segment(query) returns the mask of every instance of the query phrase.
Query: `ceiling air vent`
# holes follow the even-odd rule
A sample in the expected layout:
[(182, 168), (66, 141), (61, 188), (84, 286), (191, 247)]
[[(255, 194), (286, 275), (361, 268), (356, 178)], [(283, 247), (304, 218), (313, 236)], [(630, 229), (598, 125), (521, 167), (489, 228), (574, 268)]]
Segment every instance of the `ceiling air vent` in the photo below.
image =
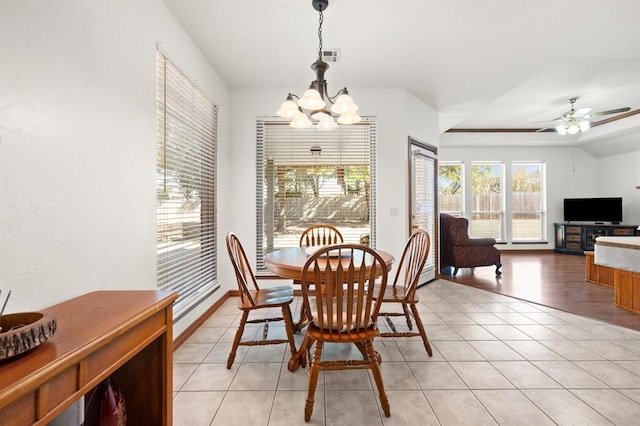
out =
[(340, 49), (326, 49), (328, 50), (323, 50), (322, 55), (322, 60), (325, 62), (330, 63), (334, 63), (339, 61), (340, 51)]

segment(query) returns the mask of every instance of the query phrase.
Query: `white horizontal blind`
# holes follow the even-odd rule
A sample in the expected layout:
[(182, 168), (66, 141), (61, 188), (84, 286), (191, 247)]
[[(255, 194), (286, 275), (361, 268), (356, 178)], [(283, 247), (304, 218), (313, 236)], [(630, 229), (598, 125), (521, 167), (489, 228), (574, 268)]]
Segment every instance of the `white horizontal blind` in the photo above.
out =
[(434, 154), (424, 149), (417, 149), (413, 147), (414, 151), (414, 162), (413, 167), (415, 190), (413, 195), (414, 203), (412, 214), (413, 218), (413, 224), (428, 232), (431, 238), (431, 245), (426, 263), (424, 267), (424, 271), (435, 271), (436, 263), (436, 243), (435, 239), (436, 201), (436, 185), (435, 181), (437, 161)]
[(185, 312), (217, 288), (217, 226), (216, 195), (217, 107), (174, 65), (159, 51), (157, 57), (157, 111), (158, 119), (157, 162), (157, 271), (158, 289), (178, 291), (179, 296), (174, 306), (176, 312)]
[(375, 121), (365, 119), (362, 123), (354, 125), (343, 125), (332, 131), (320, 131), (314, 128), (304, 129), (293, 129), (286, 122), (265, 119), (257, 121), (257, 270), (265, 269), (262, 260), (265, 254), (277, 249), (298, 246), (300, 235), (305, 228), (313, 224), (326, 223), (336, 226), (342, 234), (346, 242), (360, 242), (361, 237), (368, 236), (372, 246), (375, 242), (374, 228), (375, 218), (375, 150), (376, 130)]

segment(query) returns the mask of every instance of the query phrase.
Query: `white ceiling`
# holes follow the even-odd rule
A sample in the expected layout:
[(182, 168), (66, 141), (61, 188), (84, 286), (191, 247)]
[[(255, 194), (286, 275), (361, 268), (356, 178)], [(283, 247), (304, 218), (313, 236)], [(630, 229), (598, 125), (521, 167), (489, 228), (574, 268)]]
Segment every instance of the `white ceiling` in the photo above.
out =
[[(640, 0), (330, 0), (328, 9), (324, 12), (323, 39), (325, 49), (341, 49), (340, 62), (331, 65), (326, 75), (331, 95), (346, 84), (357, 103), (357, 89), (405, 89), (440, 112), (440, 132), (453, 128), (540, 128), (533, 121), (550, 120), (569, 110), (568, 97), (579, 97), (576, 107), (592, 107), (594, 112), (624, 107), (640, 110)], [(231, 89), (282, 89), (300, 94), (315, 77), (309, 66), (316, 59), (318, 44), (318, 14), (308, 0), (163, 0)], [(570, 145), (580, 145), (596, 157), (640, 150), (640, 115), (616, 122), (599, 126), (577, 137), (561, 137), (555, 133), (538, 133), (524, 139)], [(442, 138), (442, 147), (455, 138)], [(275, 110), (283, 99), (274, 99)]]

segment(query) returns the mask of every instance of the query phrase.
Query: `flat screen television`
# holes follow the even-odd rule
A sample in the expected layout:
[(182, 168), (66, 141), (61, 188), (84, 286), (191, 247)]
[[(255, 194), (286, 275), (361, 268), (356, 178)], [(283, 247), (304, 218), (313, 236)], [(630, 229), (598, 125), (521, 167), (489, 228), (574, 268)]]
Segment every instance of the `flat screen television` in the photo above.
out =
[(621, 197), (612, 197), (608, 198), (564, 198), (564, 222), (610, 222), (614, 224), (618, 224), (622, 222), (623, 207)]

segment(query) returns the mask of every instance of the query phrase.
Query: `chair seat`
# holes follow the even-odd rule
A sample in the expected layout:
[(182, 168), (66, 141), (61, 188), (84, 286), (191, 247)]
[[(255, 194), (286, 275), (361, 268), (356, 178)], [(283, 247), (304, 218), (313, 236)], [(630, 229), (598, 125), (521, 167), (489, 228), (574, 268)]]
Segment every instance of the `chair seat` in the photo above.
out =
[(375, 323), (363, 330), (355, 330), (345, 331), (337, 333), (334, 331), (329, 332), (329, 331), (318, 327), (312, 323), (307, 326), (307, 333), (315, 340), (319, 340), (332, 343), (349, 342), (362, 342), (373, 338), (379, 335), (379, 331), (377, 326)]
[(240, 298), (238, 304), (240, 309), (252, 309), (270, 307), (276, 307), (291, 303), (294, 296), (292, 287), (286, 286), (280, 286), (278, 287), (268, 288), (257, 290), (251, 290), (248, 292), (256, 303), (252, 304), (247, 300)]
[[(387, 286), (382, 299), (383, 302), (400, 303), (417, 303), (419, 300), (416, 294), (413, 299), (407, 299), (405, 296), (405, 290), (403, 286)], [(376, 290), (377, 293), (377, 287)]]

